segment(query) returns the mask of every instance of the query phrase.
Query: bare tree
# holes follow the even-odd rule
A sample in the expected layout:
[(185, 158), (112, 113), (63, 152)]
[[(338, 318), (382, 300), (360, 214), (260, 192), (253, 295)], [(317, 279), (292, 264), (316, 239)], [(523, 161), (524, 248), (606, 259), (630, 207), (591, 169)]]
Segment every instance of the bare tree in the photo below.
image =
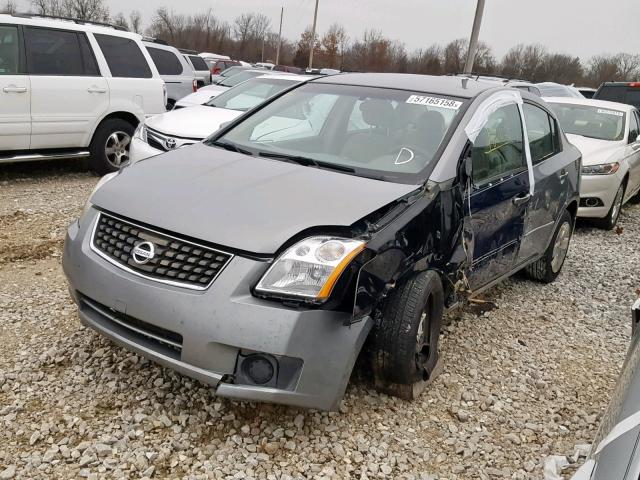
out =
[(141, 34), (142, 32), (142, 25), (141, 27), (142, 19), (141, 14), (138, 10), (134, 10), (130, 13), (129, 17), (129, 21), (131, 28), (132, 31), (136, 33)]
[(347, 36), (344, 28), (341, 24), (334, 23), (329, 28), (322, 38), (321, 42), (322, 50), (319, 60), (325, 67), (332, 68), (337, 68), (342, 64), (344, 52), (344, 48), (347, 43)]
[(465, 64), (467, 48), (467, 39), (458, 39), (451, 42), (444, 47), (443, 55), (444, 65), (444, 73), (461, 73)]
[(129, 30), (129, 25), (125, 15), (121, 12), (111, 18), (111, 22), (112, 24), (126, 29)]
[(104, 0), (32, 0), (32, 5), (38, 14), (69, 17), (92, 21), (107, 21), (109, 18), (109, 10), (104, 4)]
[(615, 81), (621, 79), (619, 67), (615, 56), (607, 55), (593, 56), (589, 62), (588, 78), (589, 82), (592, 86), (596, 86), (606, 81)]
[(637, 54), (621, 53), (616, 55), (614, 60), (615, 60), (618, 66), (618, 73), (621, 80), (635, 80), (640, 74), (640, 55)]
[(17, 7), (16, 3), (12, 0), (7, 0), (4, 5), (5, 6), (0, 6), (0, 13), (11, 14), (13, 14), (17, 12)]

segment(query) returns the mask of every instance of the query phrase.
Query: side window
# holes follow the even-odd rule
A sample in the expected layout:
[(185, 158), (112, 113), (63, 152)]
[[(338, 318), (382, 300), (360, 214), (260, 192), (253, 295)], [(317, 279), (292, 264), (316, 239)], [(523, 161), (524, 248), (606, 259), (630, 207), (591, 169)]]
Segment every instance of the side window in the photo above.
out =
[(189, 57), (195, 69), (201, 71), (208, 70), (209, 68), (206, 63), (201, 57), (195, 55), (189, 56)]
[(18, 28), (14, 26), (0, 26), (0, 75), (15, 75), (20, 71), (19, 66), (19, 54), (20, 50), (19, 45)]
[(84, 76), (84, 66), (80, 43), (77, 32), (64, 31), (41, 28), (28, 27), (24, 29), (25, 35), (27, 67), (27, 71), (32, 75)]
[(473, 181), (475, 185), (481, 185), (518, 173), (527, 168), (525, 155), (523, 147), (523, 134), (519, 111), (515, 103), (501, 108), (491, 114), (474, 142), (472, 149), (472, 159)]
[(622, 103), (626, 103), (635, 106), (636, 108), (640, 108), (640, 88), (635, 87), (633, 88), (628, 88), (627, 90), (626, 99), (627, 100)]
[(97, 41), (104, 55), (110, 70), (113, 77), (130, 78), (152, 78), (152, 73), (146, 59), (135, 41), (127, 38), (101, 34), (94, 34)]
[(525, 102), (523, 108), (532, 160), (532, 163), (535, 164), (553, 155), (557, 152), (558, 143), (557, 132), (555, 126), (555, 121), (547, 112), (540, 108)]
[(79, 34), (78, 37), (80, 44), (85, 74), (87, 76), (100, 76), (99, 68), (92, 49), (85, 34)]
[(181, 75), (183, 72), (183, 66), (175, 54), (170, 51), (151, 47), (146, 47), (160, 74), (161, 75)]
[(629, 123), (630, 121), (629, 130), (629, 143), (632, 143), (636, 141), (640, 133), (640, 127), (638, 123), (638, 114), (635, 110), (629, 117)]

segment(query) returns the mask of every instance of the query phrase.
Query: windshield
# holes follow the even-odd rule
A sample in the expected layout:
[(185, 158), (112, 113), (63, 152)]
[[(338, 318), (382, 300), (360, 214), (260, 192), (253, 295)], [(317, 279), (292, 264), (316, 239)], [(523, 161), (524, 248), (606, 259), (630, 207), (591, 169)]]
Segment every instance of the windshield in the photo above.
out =
[(536, 85), (540, 91), (543, 97), (564, 97), (581, 98), (585, 97), (574, 87), (566, 85), (551, 83), (540, 83)]
[(243, 71), (230, 76), (223, 80), (219, 82), (219, 85), (230, 87), (236, 86), (236, 85), (254, 77), (263, 75), (266, 73), (264, 72)]
[(416, 174), (431, 166), (439, 147), (463, 105), (462, 100), (446, 96), (390, 89), (317, 83), (312, 82), (292, 90), (243, 121), (220, 138), (206, 143), (210, 145), (231, 146), (245, 153), (296, 161), (303, 164), (336, 169), (387, 180), (413, 183)]
[(260, 78), (255, 78), (246, 81), (212, 99), (204, 105), (208, 106), (229, 109), (240, 111), (246, 111), (261, 103), (268, 98), (293, 85), (297, 81), (280, 79)]
[(597, 139), (613, 141), (618, 141), (624, 139), (626, 116), (624, 112), (613, 109), (603, 108), (596, 106), (559, 103), (554, 103), (548, 102), (556, 114), (564, 131), (568, 133)]

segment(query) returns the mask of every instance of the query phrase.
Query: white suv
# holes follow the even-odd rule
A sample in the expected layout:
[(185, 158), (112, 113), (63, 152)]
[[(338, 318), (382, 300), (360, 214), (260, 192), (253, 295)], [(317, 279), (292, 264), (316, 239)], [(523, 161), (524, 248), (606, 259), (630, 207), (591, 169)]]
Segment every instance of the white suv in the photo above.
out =
[(55, 158), (91, 157), (91, 167), (100, 174), (115, 171), (128, 159), (130, 141), (136, 126), (148, 116), (166, 111), (166, 87), (141, 40), (141, 36), (107, 26), (78, 21), (38, 18), (34, 16), (0, 15), (0, 163)]

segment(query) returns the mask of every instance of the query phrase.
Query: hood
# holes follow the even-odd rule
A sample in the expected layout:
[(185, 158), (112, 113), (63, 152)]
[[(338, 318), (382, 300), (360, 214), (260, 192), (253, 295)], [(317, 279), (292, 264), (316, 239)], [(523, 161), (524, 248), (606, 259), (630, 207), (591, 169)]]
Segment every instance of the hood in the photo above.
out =
[(610, 141), (591, 138), (573, 134), (566, 134), (569, 141), (580, 150), (583, 157), (582, 161), (583, 165), (596, 165), (616, 161), (616, 157), (619, 153), (622, 159), (621, 150), (624, 150), (624, 142), (616, 141)]
[(263, 254), (273, 254), (288, 240), (300, 232), (312, 227), (335, 226), (349, 226), (367, 215), (416, 189), (416, 186), (381, 181), (269, 159), (254, 157), (200, 144), (196, 144), (142, 161), (124, 169), (95, 193), (90, 200), (94, 205), (122, 216), (176, 233), (229, 248)]
[(241, 115), (243, 112), (235, 110), (198, 105), (190, 108), (174, 110), (166, 113), (154, 116), (146, 120), (146, 125), (153, 129), (170, 136), (195, 139), (202, 139), (207, 137), (220, 128), (221, 124), (229, 121)]
[(182, 98), (176, 102), (176, 106), (187, 106), (202, 105), (211, 99), (229, 89), (229, 87), (224, 87), (216, 85), (209, 85), (201, 88), (197, 91)]

